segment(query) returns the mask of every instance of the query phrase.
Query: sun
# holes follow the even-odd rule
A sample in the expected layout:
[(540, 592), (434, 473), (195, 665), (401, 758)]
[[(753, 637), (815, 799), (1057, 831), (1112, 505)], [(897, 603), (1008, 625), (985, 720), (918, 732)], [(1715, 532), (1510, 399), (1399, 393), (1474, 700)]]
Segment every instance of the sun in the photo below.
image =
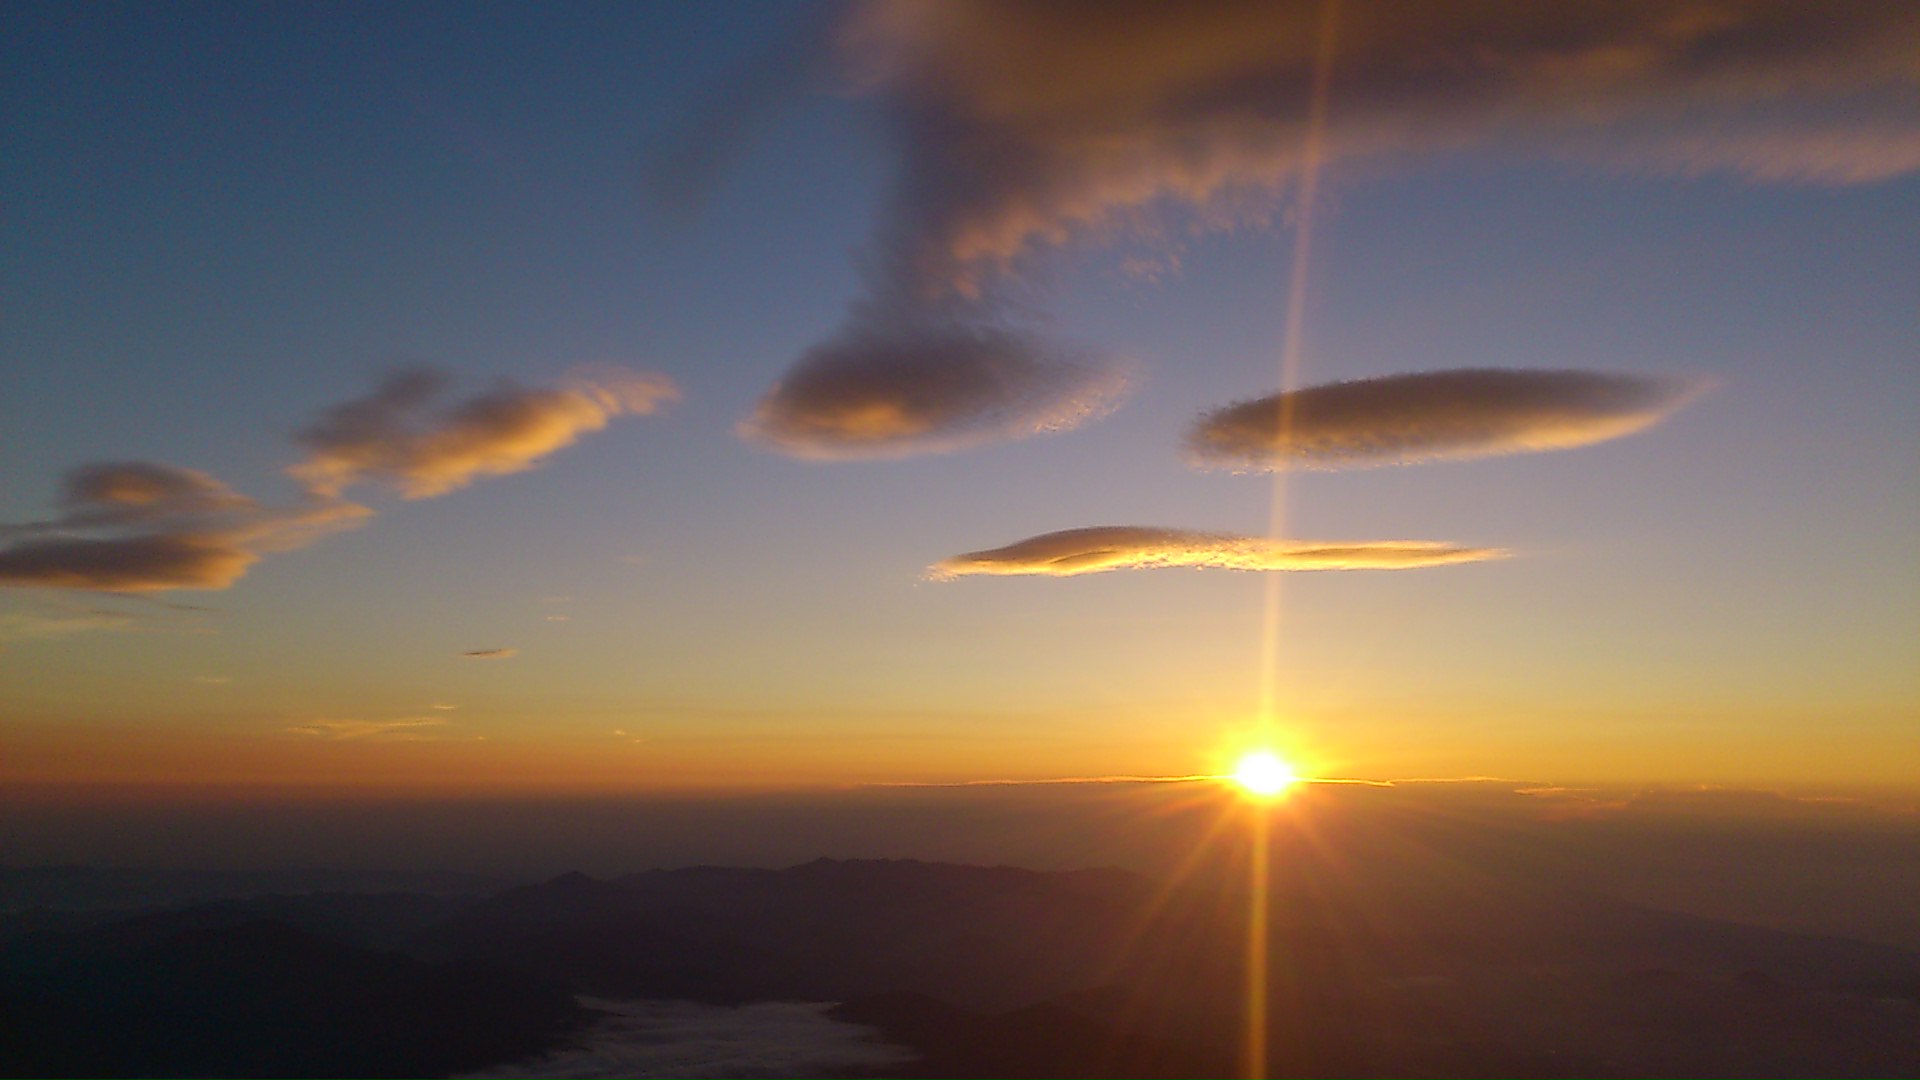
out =
[(1269, 750), (1255, 750), (1245, 754), (1238, 760), (1230, 778), (1250, 794), (1268, 798), (1281, 795), (1300, 779), (1289, 765)]

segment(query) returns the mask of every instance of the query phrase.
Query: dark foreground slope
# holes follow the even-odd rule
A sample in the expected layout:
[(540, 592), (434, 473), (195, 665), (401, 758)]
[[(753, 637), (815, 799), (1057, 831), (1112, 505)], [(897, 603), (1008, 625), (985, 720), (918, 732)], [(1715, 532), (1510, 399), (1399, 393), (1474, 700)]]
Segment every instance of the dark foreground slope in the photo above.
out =
[(157, 925), (123, 925), (12, 950), (0, 1007), (0, 1058), (9, 1076), (94, 1076), (374, 1077), (444, 1075), (542, 1051), (586, 1017), (564, 988), (515, 973), (463, 964), (434, 965), (400, 954), (369, 951), (273, 922), (179, 928), (177, 919), (161, 919)]
[[(1229, 876), (1169, 886), (1117, 871), (1054, 873), (896, 861), (819, 861), (779, 871), (703, 867), (598, 880), (577, 873), (467, 903), (339, 896), (273, 897), (172, 911), (70, 932), (31, 934), (0, 948), (7, 1074), (196, 1075), (429, 1075), (482, 1068), (556, 1045), (582, 1017), (568, 994), (687, 999), (723, 1004), (773, 999), (846, 1002), (838, 1012), (922, 1053), (919, 1063), (892, 1072), (918, 1076), (1216, 1075), (1237, 1072), (1245, 1018), (1247, 900)], [(1920, 1075), (1920, 954), (1649, 910), (1531, 876), (1381, 860), (1321, 874), (1303, 863), (1277, 867), (1270, 909), (1269, 1039), (1275, 1075), (1393, 1076)]]

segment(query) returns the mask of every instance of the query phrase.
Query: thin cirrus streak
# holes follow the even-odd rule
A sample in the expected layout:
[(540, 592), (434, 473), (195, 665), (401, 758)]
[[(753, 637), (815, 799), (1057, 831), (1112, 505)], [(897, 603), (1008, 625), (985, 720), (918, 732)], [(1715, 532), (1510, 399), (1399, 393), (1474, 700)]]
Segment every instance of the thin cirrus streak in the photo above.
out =
[(1145, 775), (1127, 775), (1025, 779), (984, 779), (957, 781), (897, 782), (870, 782), (856, 786), (871, 788), (954, 788), (1019, 786), (1186, 783), (1230, 779), (1230, 777), (1207, 774), (1161, 776)]
[(1704, 381), (1576, 370), (1449, 369), (1331, 383), (1272, 395), (1209, 412), (1196, 421), (1187, 438), (1188, 457), (1195, 465), (1250, 470), (1336, 470), (1476, 458), (1579, 447), (1645, 431), (1692, 401), (1709, 387)]
[(240, 579), (265, 553), (299, 548), (323, 536), (359, 526), (373, 511), (335, 497), (311, 495), (291, 507), (267, 508), (202, 472), (160, 464), (132, 461), (87, 464), (70, 471), (63, 482), (62, 514), (46, 521), (0, 527), (0, 537), (23, 537), (0, 551), (0, 585), (114, 592), (144, 593), (180, 589), (223, 589)]
[[(862, 788), (949, 788), (1115, 784), (1124, 785), (1177, 784), (1236, 780), (1232, 774), (1185, 774), (1181, 775), (1124, 775), (1019, 779), (1011, 778), (950, 781), (884, 781), (859, 784)], [(1290, 784), (1321, 785), (1342, 785), (1389, 788), (1406, 785), (1443, 784), (1520, 784), (1533, 782), (1475, 775), (1458, 777), (1426, 777), (1383, 779), (1296, 776), (1289, 779)]]
[(331, 740), (370, 739), (392, 739), (402, 741), (416, 741), (442, 738), (435, 731), (448, 725), (448, 721), (442, 718), (420, 717), (380, 721), (349, 719), (326, 719), (288, 725), (285, 730), (292, 733), (315, 736)]
[(1099, 526), (1043, 534), (1002, 547), (958, 555), (930, 566), (928, 576), (937, 580), (973, 575), (1017, 575), (1068, 576), (1117, 570), (1177, 567), (1214, 568), (1250, 571), (1397, 570), (1493, 560), (1509, 556), (1505, 550), (1422, 541), (1312, 542), (1139, 526)]

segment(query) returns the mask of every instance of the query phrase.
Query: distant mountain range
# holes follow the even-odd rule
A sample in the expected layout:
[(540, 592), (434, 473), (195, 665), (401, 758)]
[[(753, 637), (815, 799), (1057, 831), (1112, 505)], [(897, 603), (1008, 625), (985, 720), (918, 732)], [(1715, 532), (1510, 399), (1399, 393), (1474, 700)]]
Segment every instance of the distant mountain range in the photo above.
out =
[[(0, 1059), (6, 1075), (401, 1076), (473, 1071), (560, 1045), (593, 1018), (571, 995), (740, 1003), (768, 1000), (839, 1001), (838, 1017), (871, 1025), (921, 1056), (889, 1076), (1221, 1075), (1237, 1071), (1245, 1001), (1245, 896), (1217, 883), (1165, 884), (1120, 871), (1047, 872), (913, 862), (821, 860), (779, 871), (699, 867), (598, 880), (578, 873), (482, 896), (424, 892), (278, 894), (187, 905), (61, 927), (16, 928), (0, 946)], [(1270, 1039), (1275, 1075), (1920, 1075), (1920, 953), (1665, 913), (1541, 882), (1406, 864), (1331, 874), (1283, 866), (1271, 904)]]
[(202, 870), (68, 866), (0, 867), (0, 917), (30, 911), (128, 910), (276, 894), (409, 892), (448, 896), (481, 896), (516, 883), (496, 877), (449, 873), (346, 871), (319, 869), (252, 870)]

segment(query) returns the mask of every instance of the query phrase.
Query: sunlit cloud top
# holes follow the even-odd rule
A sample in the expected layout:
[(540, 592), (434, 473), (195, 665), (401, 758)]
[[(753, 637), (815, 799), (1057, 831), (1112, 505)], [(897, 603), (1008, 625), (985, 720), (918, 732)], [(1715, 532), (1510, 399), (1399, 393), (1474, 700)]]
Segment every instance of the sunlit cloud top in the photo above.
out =
[(1455, 369), (1332, 383), (1265, 397), (1207, 413), (1188, 435), (1188, 450), (1195, 464), (1246, 469), (1341, 469), (1473, 458), (1576, 447), (1625, 436), (1652, 426), (1696, 397), (1706, 385), (1697, 381), (1583, 371)]
[(298, 440), (311, 451), (309, 458), (288, 470), (317, 493), (332, 495), (357, 482), (376, 479), (392, 484), (407, 498), (431, 497), (464, 487), (480, 477), (520, 472), (534, 467), (543, 458), (624, 414), (647, 414), (679, 395), (666, 376), (635, 372), (600, 372), (553, 388), (528, 387), (503, 379), (489, 390), (443, 408), (437, 407), (447, 381), (433, 371), (415, 370), (393, 375), (371, 394), (329, 408), (319, 422), (299, 432)]
[(253, 508), (255, 503), (206, 473), (156, 463), (131, 461), (87, 464), (71, 471), (65, 478), (63, 504), (68, 510), (66, 524), (118, 524), (166, 516)]
[(1260, 571), (1407, 569), (1498, 559), (1507, 555), (1503, 550), (1424, 541), (1313, 542), (1139, 526), (1102, 526), (1066, 530), (1039, 535), (1001, 547), (954, 556), (929, 567), (929, 576), (938, 580), (974, 574), (1068, 576), (1116, 570), (1184, 567)]

